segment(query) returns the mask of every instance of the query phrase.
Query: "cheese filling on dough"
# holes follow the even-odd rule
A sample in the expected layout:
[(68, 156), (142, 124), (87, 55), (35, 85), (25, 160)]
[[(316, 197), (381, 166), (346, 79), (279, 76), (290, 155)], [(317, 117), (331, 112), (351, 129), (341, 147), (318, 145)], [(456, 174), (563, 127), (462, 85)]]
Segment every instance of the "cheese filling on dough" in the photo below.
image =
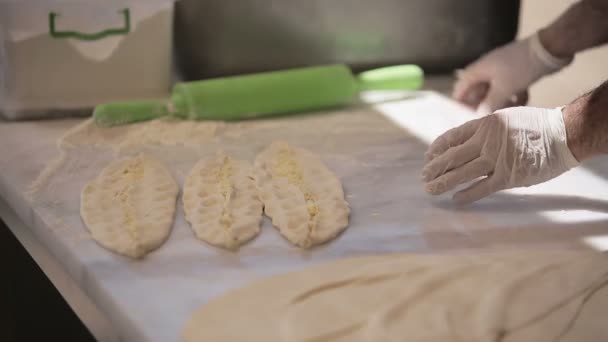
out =
[(116, 160), (105, 167), (97, 177), (86, 184), (81, 193), (80, 213), (83, 220), (93, 237), (101, 246), (119, 254), (137, 259), (143, 257), (149, 252), (159, 247), (166, 239), (170, 232), (175, 212), (175, 203), (178, 192), (178, 186), (168, 170), (158, 161), (143, 154), (123, 160)]
[(214, 246), (232, 250), (236, 250), (242, 245), (252, 239), (259, 233), (263, 207), (257, 195), (257, 191), (252, 176), (252, 165), (245, 161), (236, 159), (226, 154), (221, 150), (215, 156), (197, 162), (190, 172), (184, 183), (183, 198), (185, 218), (190, 224), (197, 238)]
[(137, 183), (143, 179), (144, 173), (144, 169), (141, 158), (136, 158), (127, 166), (117, 178), (117, 180), (126, 183), (125, 187), (115, 193), (115, 198), (121, 203), (121, 207), (123, 210), (123, 223), (129, 233), (133, 238), (134, 241), (138, 241), (139, 235), (139, 223), (136, 218), (137, 214), (135, 207), (132, 202), (133, 192), (137, 186)]
[(217, 176), (217, 180), (221, 195), (223, 199), (223, 203), (222, 210), (220, 217), (220, 223), (225, 229), (230, 230), (232, 223), (232, 218), (230, 212), (230, 204), (231, 200), (234, 190), (234, 185), (230, 178), (233, 173), (230, 157), (225, 155), (222, 165), (219, 170)]
[(308, 190), (304, 182), (304, 178), (301, 167), (293, 157), (292, 151), (287, 147), (279, 152), (278, 160), (273, 170), (279, 176), (287, 178), (288, 182), (298, 188), (303, 194), (306, 204), (308, 215), (308, 239), (312, 235), (317, 225), (320, 212), (314, 196), (312, 192)]

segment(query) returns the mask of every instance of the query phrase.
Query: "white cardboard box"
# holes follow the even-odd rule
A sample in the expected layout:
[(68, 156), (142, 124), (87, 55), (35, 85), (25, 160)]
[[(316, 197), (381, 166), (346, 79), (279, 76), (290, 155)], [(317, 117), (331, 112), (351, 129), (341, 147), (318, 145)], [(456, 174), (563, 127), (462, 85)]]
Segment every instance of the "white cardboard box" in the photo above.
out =
[(162, 98), (168, 96), (171, 84), (173, 0), (106, 0), (102, 1), (82, 0), (0, 0), (0, 115), (8, 119), (19, 119), (47, 117), (72, 113), (90, 113), (90, 108), (100, 103), (133, 99)]

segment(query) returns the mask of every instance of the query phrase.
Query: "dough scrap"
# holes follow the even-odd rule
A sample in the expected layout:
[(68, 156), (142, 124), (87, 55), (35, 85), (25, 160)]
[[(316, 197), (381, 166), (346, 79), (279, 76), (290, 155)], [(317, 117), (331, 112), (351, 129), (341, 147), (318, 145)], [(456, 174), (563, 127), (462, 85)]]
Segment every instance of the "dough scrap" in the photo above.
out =
[(195, 234), (198, 238), (215, 246), (231, 249), (236, 249), (259, 234), (262, 217), (262, 204), (258, 196), (252, 177), (252, 165), (246, 161), (236, 160), (220, 151), (215, 158), (199, 161), (194, 167), (185, 181), (183, 199), (186, 220), (190, 223)]
[(254, 177), (260, 198), (265, 206), (265, 212), (272, 220), (273, 225), (278, 228), (282, 235), (294, 245), (304, 248), (308, 248), (331, 240), (348, 227), (350, 208), (344, 197), (343, 189), (339, 179), (323, 163), (319, 157), (304, 149), (291, 146), (284, 142), (274, 142), (256, 157), (254, 169)]
[(538, 252), (500, 253), (485, 255), (391, 255), (353, 258), (316, 266), (297, 272), (268, 278), (214, 299), (197, 310), (184, 327), (181, 339), (186, 342), (211, 341), (425, 341), (441, 342), (480, 341), (525, 342), (553, 341), (568, 342), (582, 341), (591, 342), (606, 341), (608, 326), (605, 319), (608, 315), (608, 255), (578, 251)]
[(133, 258), (140, 258), (149, 252), (159, 247), (169, 235), (174, 217), (178, 188), (177, 184), (167, 169), (158, 161), (145, 155), (141, 154), (135, 157), (113, 162), (108, 166), (93, 180), (84, 187), (81, 196), (81, 216), (93, 237), (100, 245), (119, 254)]

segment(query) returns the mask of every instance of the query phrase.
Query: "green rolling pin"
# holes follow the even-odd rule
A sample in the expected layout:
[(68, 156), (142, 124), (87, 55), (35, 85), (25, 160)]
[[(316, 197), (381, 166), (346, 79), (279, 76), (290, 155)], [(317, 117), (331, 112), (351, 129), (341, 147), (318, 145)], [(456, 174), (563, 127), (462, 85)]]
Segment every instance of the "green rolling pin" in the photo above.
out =
[(174, 87), (169, 101), (136, 101), (101, 104), (94, 109), (93, 117), (95, 122), (101, 125), (109, 126), (153, 119), (164, 116), (172, 116), (185, 119), (202, 120), (222, 120), (229, 121), (256, 118), (280, 114), (302, 112), (349, 105), (358, 95), (359, 91), (370, 90), (415, 90), (421, 87), (424, 77), (422, 69), (415, 65), (400, 65), (370, 70), (354, 76), (349, 68), (342, 64), (329, 65), (219, 78), (191, 82), (177, 83)]

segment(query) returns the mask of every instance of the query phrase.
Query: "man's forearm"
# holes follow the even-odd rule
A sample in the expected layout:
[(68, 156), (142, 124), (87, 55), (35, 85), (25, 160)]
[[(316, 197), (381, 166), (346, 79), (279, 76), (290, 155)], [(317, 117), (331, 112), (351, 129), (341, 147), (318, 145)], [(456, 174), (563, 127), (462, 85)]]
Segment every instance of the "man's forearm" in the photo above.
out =
[(575, 157), (580, 161), (587, 159), (600, 154), (608, 154), (608, 80), (594, 90), (580, 97), (564, 108), (564, 121), (566, 126), (568, 145)]
[(560, 58), (571, 58), (578, 52), (601, 45), (608, 42), (608, 0), (582, 0), (573, 5), (556, 20), (547, 27), (540, 30), (539, 35), (540, 40), (544, 47), (554, 56)]

